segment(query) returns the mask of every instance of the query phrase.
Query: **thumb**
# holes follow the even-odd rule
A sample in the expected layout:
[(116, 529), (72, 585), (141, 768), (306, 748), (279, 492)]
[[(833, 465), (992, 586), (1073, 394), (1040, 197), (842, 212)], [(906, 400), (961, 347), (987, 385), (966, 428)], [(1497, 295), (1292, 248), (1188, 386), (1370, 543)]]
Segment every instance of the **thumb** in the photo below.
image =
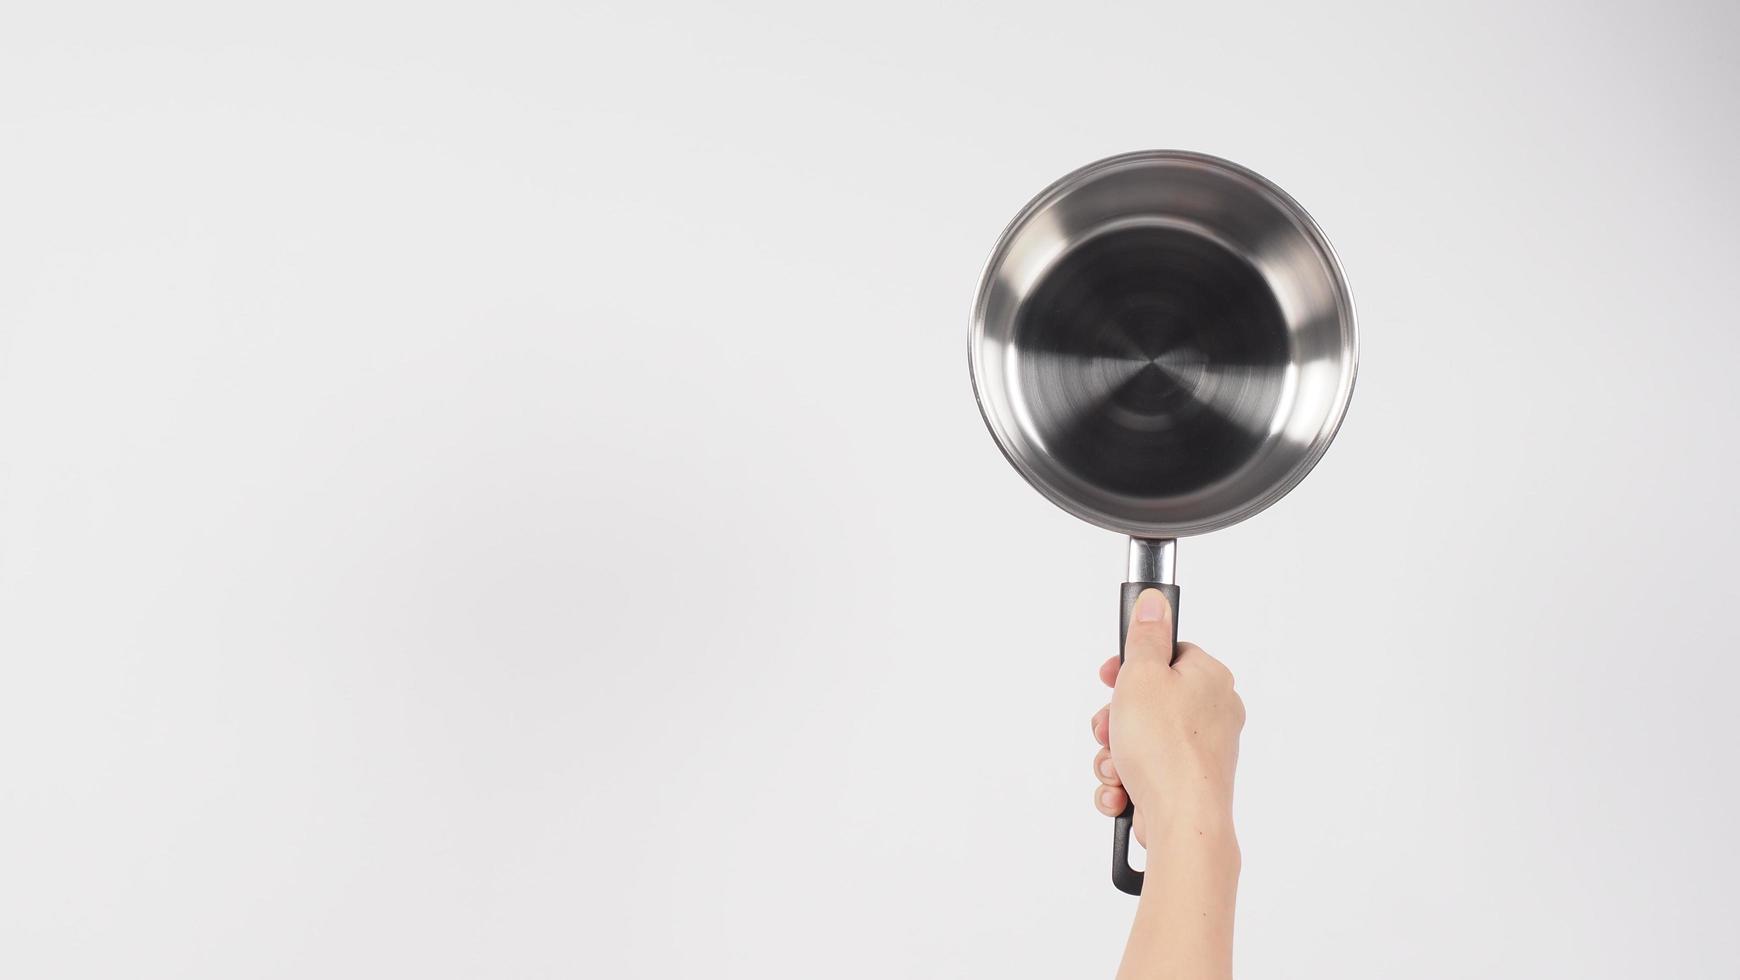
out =
[(1125, 644), (1125, 661), (1153, 658), (1163, 665), (1170, 665), (1173, 659), (1174, 647), (1173, 609), (1161, 589), (1149, 588), (1141, 592), (1134, 603)]

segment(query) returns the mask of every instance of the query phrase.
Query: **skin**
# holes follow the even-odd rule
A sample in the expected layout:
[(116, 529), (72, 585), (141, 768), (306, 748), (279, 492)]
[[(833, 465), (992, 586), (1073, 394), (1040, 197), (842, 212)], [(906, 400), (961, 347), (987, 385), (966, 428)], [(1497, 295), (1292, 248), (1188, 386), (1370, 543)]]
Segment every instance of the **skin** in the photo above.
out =
[(1099, 669), (1102, 681), (1113, 688), (1112, 701), (1092, 718), (1093, 735), (1102, 746), (1094, 760), (1096, 807), (1106, 816), (1116, 816), (1130, 799), (1136, 803), (1134, 833), (1148, 853), (1146, 878), (1118, 976), (1119, 980), (1230, 980), (1234, 909), (1241, 858), (1232, 820), (1233, 784), (1245, 711), (1229, 670), (1194, 644), (1180, 643), (1172, 664), (1172, 610), (1159, 590), (1144, 590), (1134, 607), (1122, 666), (1114, 656)]

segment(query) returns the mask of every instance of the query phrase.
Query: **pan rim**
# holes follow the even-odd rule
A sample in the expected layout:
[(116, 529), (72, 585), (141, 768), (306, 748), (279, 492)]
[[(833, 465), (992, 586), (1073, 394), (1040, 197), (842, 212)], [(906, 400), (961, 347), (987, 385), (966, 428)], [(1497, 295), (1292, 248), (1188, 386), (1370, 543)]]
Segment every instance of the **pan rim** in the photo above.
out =
[[(975, 400), (981, 416), (1000, 452), (1025, 481), (1060, 509), (1095, 526), (1134, 537), (1174, 538), (1216, 531), (1256, 516), (1286, 496), (1315, 468), (1341, 429), (1357, 378), (1360, 354), (1356, 311), (1341, 259), (1315, 219), (1290, 195), (1273, 182), (1247, 167), (1214, 155), (1189, 150), (1153, 149), (1123, 153), (1093, 161), (1055, 180), (1033, 198), (1007, 223), (981, 270), (969, 325), (968, 359)], [(1242, 503), (1196, 522), (1129, 522), (1087, 505), (1053, 486), (1012, 449), (1002, 422), (988, 405), (980, 352), (991, 285), (1015, 238), (1035, 216), (1078, 187), (1108, 171), (1155, 162), (1185, 164), (1206, 168), (1243, 181), (1270, 198), (1298, 227), (1319, 254), (1336, 286), (1337, 314), (1346, 352), (1332, 407), (1306, 449), (1282, 477)]]

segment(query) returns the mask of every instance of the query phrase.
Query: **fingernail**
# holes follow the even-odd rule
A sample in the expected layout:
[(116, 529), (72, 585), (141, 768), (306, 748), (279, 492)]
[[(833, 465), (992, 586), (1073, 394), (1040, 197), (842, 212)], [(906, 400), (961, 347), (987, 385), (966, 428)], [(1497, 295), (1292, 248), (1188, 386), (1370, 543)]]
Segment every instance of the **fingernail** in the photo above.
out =
[(1140, 594), (1136, 605), (1135, 618), (1137, 622), (1156, 622), (1161, 619), (1163, 612), (1163, 597), (1158, 589), (1147, 589)]
[(1100, 795), (1102, 804), (1109, 809), (1113, 807), (1114, 801), (1113, 791), (1109, 788), (1102, 791)]
[(1109, 756), (1101, 761), (1098, 768), (1101, 774), (1108, 778), (1112, 778), (1115, 774), (1113, 764)]

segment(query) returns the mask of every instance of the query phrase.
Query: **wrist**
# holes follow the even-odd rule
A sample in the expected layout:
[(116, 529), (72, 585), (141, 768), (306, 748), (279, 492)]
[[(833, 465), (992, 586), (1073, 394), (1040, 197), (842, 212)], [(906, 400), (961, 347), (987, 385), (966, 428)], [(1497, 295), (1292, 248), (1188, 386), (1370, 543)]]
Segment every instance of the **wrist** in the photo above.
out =
[(1170, 843), (1186, 843), (1237, 848), (1236, 831), (1230, 811), (1216, 808), (1163, 811), (1155, 815), (1157, 819), (1144, 818), (1149, 828), (1148, 836), (1155, 847)]
[(1242, 869), (1242, 854), (1229, 808), (1206, 808), (1201, 810), (1175, 811), (1148, 825), (1146, 844), (1149, 866), (1170, 866), (1176, 868), (1195, 868), (1202, 872), (1237, 877)]
[(1234, 833), (1230, 786), (1224, 790), (1206, 783), (1199, 782), (1173, 786), (1160, 786), (1150, 793), (1134, 797), (1135, 808), (1143, 815), (1151, 837), (1164, 837), (1176, 834), (1221, 839), (1233, 839)]

